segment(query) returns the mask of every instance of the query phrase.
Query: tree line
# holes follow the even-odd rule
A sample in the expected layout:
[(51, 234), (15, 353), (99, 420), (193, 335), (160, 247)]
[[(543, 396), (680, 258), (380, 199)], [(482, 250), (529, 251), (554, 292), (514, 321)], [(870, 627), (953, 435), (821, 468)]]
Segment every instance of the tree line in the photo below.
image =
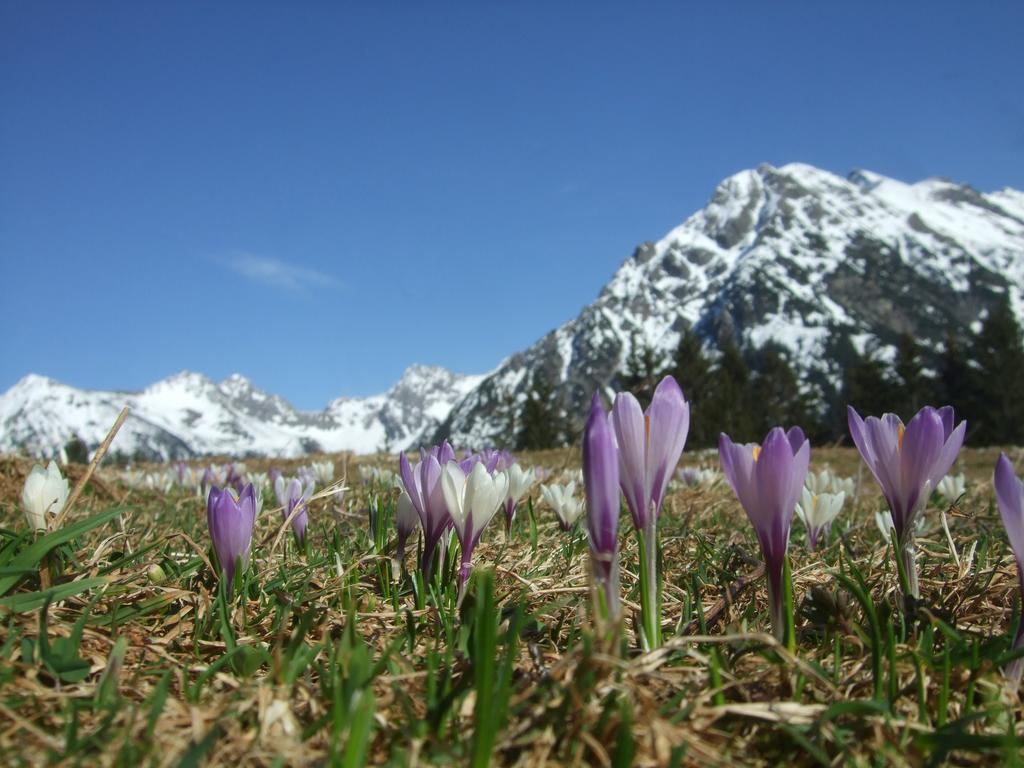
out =
[[(958, 416), (968, 420), (968, 441), (972, 446), (1024, 444), (1024, 342), (1019, 322), (1005, 302), (991, 311), (976, 331), (964, 337), (948, 336), (939, 349), (925, 349), (912, 335), (904, 334), (895, 341), (895, 353), (889, 360), (870, 348), (863, 354), (852, 352), (844, 367), (840, 385), (817, 385), (801, 380), (787, 349), (774, 341), (755, 348), (741, 348), (731, 340), (723, 341), (715, 351), (706, 350), (699, 336), (690, 328), (683, 333), (671, 362), (664, 366), (649, 346), (634, 338), (625, 370), (613, 384), (618, 390), (633, 392), (645, 407), (658, 381), (666, 374), (674, 375), (691, 405), (691, 422), (687, 446), (697, 448), (716, 446), (719, 432), (725, 432), (736, 441), (757, 441), (773, 426), (800, 424), (816, 443), (847, 440), (846, 405), (853, 405), (862, 415), (898, 414), (905, 422), (924, 405), (953, 405)], [(553, 448), (574, 438), (550, 382), (536, 375), (515, 432), (517, 449)]]

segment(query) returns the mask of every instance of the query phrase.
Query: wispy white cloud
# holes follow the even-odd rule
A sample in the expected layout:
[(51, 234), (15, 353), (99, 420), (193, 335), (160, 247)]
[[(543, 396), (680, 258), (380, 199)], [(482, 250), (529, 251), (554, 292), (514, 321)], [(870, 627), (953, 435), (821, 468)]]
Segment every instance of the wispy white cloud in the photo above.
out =
[(225, 265), (244, 278), (270, 286), (292, 291), (298, 291), (305, 288), (328, 287), (337, 287), (341, 285), (340, 281), (332, 275), (310, 268), (286, 262), (279, 259), (248, 253), (234, 253), (223, 259)]

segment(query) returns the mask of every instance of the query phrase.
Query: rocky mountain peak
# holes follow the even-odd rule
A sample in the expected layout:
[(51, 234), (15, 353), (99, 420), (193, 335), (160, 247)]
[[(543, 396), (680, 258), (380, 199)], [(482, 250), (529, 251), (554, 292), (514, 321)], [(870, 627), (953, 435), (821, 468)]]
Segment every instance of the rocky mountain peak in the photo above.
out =
[(613, 275), (591, 306), (520, 353), (512, 355), (457, 406), (438, 435), (473, 446), (503, 439), (516, 415), (507, 413), (509, 403), (521, 403), (536, 376), (548, 378), (567, 416), (578, 422), (594, 389), (611, 390), (638, 342), (667, 362), (686, 326), (694, 328), (710, 349), (726, 339), (751, 348), (772, 341), (787, 349), (808, 380), (829, 388), (838, 386), (845, 355), (870, 343), (885, 351), (906, 331), (935, 350), (948, 333), (963, 334), (987, 308), (1008, 296), (1019, 316), (1024, 308), (1024, 194), (1012, 189), (989, 195), (939, 178), (908, 184), (862, 169), (844, 178), (807, 164), (791, 163), (778, 168), (767, 165), (734, 174), (718, 184), (706, 206), (657, 241), (641, 244)]

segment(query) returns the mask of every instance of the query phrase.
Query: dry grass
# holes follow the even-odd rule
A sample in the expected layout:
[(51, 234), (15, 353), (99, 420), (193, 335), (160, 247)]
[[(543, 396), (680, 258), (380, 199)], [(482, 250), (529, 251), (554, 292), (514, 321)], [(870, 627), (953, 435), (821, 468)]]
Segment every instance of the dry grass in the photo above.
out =
[[(510, 540), (496, 517), (473, 558), (477, 569), (493, 568), (503, 619), (521, 613), (506, 723), (496, 735), (494, 765), (700, 765), (1000, 763), (1011, 760), (1024, 743), (1021, 699), (1007, 687), (995, 659), (1007, 649), (1018, 599), (1015, 566), (992, 502), (989, 479), (997, 452), (969, 450), (961, 461), (970, 481), (968, 496), (948, 516), (961, 563), (957, 567), (933, 507), (921, 546), (922, 605), (906, 620), (896, 609), (896, 576), (873, 519), (882, 499), (865, 471), (860, 494), (839, 518), (829, 547), (808, 554), (801, 525), (795, 521), (791, 549), (798, 608), (798, 652), (791, 656), (768, 635), (766, 597), (754, 535), (727, 485), (674, 491), (662, 518), (665, 647), (645, 655), (636, 650), (632, 613), (638, 610), (636, 543), (623, 516), (622, 580), (627, 617), (618, 646), (597, 644), (590, 632), (586, 542), (559, 531), (549, 510), (535, 507), (536, 526), (522, 508)], [(40, 611), (0, 611), (0, 763), (7, 765), (228, 765), (247, 766), (356, 764), (360, 716), (367, 720), (369, 764), (463, 764), (469, 755), (475, 703), (472, 646), (473, 593), (458, 614), (447, 597), (418, 610), (407, 578), (392, 590), (386, 573), (391, 550), (380, 551), (368, 531), (368, 505), (386, 515), (395, 491), (354, 481), (342, 509), (327, 497), (313, 503), (310, 551), (301, 554), (288, 536), (271, 550), (281, 515), (269, 509), (261, 515), (245, 599), (236, 603), (229, 620), (239, 651), (223, 662), (230, 645), (217, 613), (217, 579), (208, 566), (205, 512), (201, 499), (179, 490), (166, 495), (128, 489), (109, 471), (100, 471), (69, 518), (69, 524), (117, 505), (124, 513), (56, 551), (48, 563), (55, 584), (101, 576), (107, 586), (49, 604), (46, 627), (50, 650), (81, 628), (77, 656), (89, 664), (82, 680), (65, 681), (42, 656)], [(839, 567), (864, 579), (888, 642), (883, 650), (881, 697), (873, 675), (871, 634), (862, 607), (835, 579)], [(10, 458), (0, 461), (0, 519), (7, 544), (24, 526), (17, 500), (30, 463)], [(813, 462), (858, 477), (859, 459), (849, 449), (816, 450)], [(566, 451), (526, 457), (552, 467), (578, 467), (578, 454)], [(336, 457), (338, 469), (355, 478), (356, 459)], [(13, 591), (26, 594), (41, 587), (31, 573)], [(163, 568), (165, 579), (152, 579), (152, 565)]]

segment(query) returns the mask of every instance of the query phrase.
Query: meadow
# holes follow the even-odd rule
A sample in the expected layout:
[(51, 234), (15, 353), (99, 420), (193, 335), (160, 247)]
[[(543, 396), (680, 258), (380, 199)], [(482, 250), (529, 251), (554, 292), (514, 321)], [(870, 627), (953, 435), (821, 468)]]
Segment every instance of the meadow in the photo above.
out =
[[(808, 551), (803, 526), (795, 519), (790, 543), (795, 639), (790, 649), (772, 636), (758, 539), (728, 484), (716, 473), (691, 485), (676, 479), (670, 484), (659, 524), (663, 581), (662, 645), (641, 651), (638, 543), (624, 511), (620, 529), (622, 620), (612, 633), (595, 632), (585, 521), (565, 532), (534, 484), (507, 534), (500, 511), (482, 534), (464, 601), (457, 598), (458, 545), (452, 544), (431, 583), (415, 577), (419, 532), (413, 535), (402, 563), (394, 563), (398, 457), (321, 456), (336, 476), (309, 500), (309, 528), (300, 548), (266, 487), (247, 568), (236, 576), (233, 599), (224, 598), (208, 530), (206, 502), (193, 486), (146, 487), (145, 474), (166, 469), (148, 465), (134, 478), (110, 466), (95, 472), (59, 529), (35, 538), (26, 528), (19, 496), (33, 462), (12, 456), (0, 460), (0, 759), (2, 765), (237, 766), (336, 765), (855, 765), (1020, 764), (1024, 739), (1021, 699), (1002, 674), (1021, 607), (1015, 563), (995, 505), (991, 479), (998, 450), (963, 449), (955, 469), (966, 475), (966, 491), (958, 500), (933, 495), (918, 535), (921, 600), (901, 603), (891, 548), (874, 519), (886, 503), (855, 449), (811, 447), (811, 467), (853, 478), (855, 490), (815, 552)], [(576, 477), (582, 463), (578, 448), (518, 455), (519, 464), (543, 468), (551, 480)], [(247, 460), (247, 472), (294, 474), (300, 462)], [(717, 451), (687, 452), (680, 466), (718, 469)], [(72, 487), (86, 467), (69, 466)]]

